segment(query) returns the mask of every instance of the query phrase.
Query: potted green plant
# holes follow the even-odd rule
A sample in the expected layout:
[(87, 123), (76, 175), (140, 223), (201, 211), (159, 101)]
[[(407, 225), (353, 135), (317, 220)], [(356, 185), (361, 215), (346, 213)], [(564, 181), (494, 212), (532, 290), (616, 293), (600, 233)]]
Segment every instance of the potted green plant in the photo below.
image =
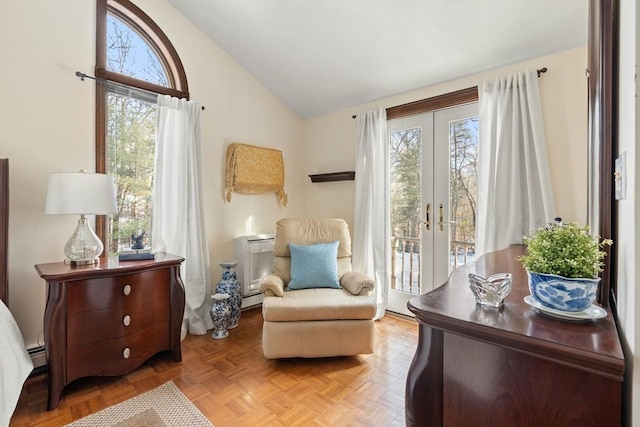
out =
[(603, 270), (605, 253), (604, 247), (614, 243), (609, 239), (603, 239), (590, 233), (588, 224), (582, 227), (575, 222), (563, 223), (557, 218), (556, 222), (536, 230), (531, 235), (522, 237), (527, 247), (527, 254), (519, 257), (528, 274), (530, 291), (533, 298), (543, 305), (558, 310), (576, 312), (585, 310), (593, 304), (600, 279), (597, 274)]

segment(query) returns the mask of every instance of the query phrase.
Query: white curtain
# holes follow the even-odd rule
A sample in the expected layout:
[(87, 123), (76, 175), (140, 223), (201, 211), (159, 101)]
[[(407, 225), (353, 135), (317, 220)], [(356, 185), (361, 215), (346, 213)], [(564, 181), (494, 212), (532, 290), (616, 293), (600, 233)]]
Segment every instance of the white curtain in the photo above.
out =
[(375, 296), (377, 307), (376, 319), (384, 316), (387, 299), (390, 270), (390, 240), (389, 191), (389, 148), (387, 140), (387, 128), (386, 109), (380, 109), (363, 112), (357, 116), (357, 134), (355, 178), (355, 204), (353, 250), (353, 268), (374, 278), (376, 283)]
[(484, 83), (479, 88), (480, 134), (478, 160), (478, 206), (476, 250), (477, 255), (505, 248), (511, 244), (522, 243), (522, 236), (529, 233), (534, 229), (552, 221), (556, 214), (548, 161), (537, 73), (533, 71), (513, 74)]
[(158, 97), (158, 122), (153, 193), (152, 246), (154, 251), (170, 253), (184, 257), (185, 261), (181, 267), (181, 276), (184, 283), (186, 296), (185, 307), (181, 333), (182, 340), (188, 332), (200, 336), (213, 327), (209, 314), (210, 302), (210, 264), (205, 232), (202, 202), (201, 158), (200, 107), (197, 103), (164, 95)]

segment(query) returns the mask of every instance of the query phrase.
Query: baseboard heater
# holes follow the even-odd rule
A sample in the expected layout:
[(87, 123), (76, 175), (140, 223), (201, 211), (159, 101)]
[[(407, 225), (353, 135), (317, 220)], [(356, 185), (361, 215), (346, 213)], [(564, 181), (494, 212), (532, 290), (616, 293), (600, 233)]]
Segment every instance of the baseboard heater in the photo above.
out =
[(28, 353), (31, 359), (35, 369), (36, 368), (42, 367), (47, 365), (45, 346), (41, 346), (36, 348), (28, 349)]

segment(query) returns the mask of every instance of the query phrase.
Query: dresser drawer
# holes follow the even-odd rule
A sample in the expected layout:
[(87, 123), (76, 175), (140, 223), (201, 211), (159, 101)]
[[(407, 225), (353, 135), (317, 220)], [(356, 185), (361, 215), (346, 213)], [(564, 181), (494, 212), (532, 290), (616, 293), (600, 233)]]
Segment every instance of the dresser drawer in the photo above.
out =
[(156, 298), (162, 298), (169, 299), (169, 293), (170, 273), (168, 269), (158, 269), (138, 273), (91, 279), (87, 280), (80, 280), (69, 282), (67, 287), (68, 313), (72, 314), (115, 307), (143, 308), (143, 301)]
[(69, 314), (67, 321), (67, 348), (75, 347), (79, 345), (102, 341), (137, 333), (157, 325), (169, 323), (170, 314), (170, 306), (168, 298), (154, 298), (143, 302), (141, 307), (133, 308), (122, 306), (99, 310)]
[(145, 330), (132, 335), (80, 346), (67, 350), (67, 382), (86, 376), (101, 376), (122, 375), (136, 368), (156, 353), (170, 348), (169, 337), (169, 324), (162, 324)]

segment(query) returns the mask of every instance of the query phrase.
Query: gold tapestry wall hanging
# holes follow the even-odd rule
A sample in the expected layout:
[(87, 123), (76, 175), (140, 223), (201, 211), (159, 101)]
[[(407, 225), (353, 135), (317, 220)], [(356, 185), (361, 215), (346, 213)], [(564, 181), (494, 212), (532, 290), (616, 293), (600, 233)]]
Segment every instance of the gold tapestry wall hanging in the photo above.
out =
[(284, 191), (284, 165), (282, 152), (278, 150), (244, 144), (238, 143), (232, 143), (227, 147), (226, 164), (226, 198), (227, 202), (231, 201), (232, 192), (236, 192), (248, 194), (260, 194), (273, 192), (277, 194), (280, 204), (287, 206), (287, 196)]

